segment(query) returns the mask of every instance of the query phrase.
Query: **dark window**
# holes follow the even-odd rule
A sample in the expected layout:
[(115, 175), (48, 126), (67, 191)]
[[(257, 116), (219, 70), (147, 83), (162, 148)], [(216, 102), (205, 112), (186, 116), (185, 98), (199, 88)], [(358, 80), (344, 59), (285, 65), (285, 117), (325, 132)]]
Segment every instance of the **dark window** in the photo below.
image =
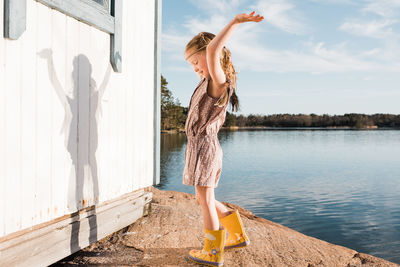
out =
[(100, 5), (109, 12), (110, 12), (110, 1), (112, 0), (91, 0), (99, 4)]

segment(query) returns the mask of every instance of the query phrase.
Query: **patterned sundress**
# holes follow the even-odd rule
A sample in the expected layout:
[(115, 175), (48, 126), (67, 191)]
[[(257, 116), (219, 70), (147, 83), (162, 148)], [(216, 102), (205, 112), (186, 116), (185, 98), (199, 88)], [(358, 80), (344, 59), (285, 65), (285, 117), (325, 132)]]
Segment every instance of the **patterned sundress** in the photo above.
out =
[[(183, 172), (183, 184), (191, 186), (200, 185), (198, 186), (217, 187), (221, 175), (223, 152), (219, 142), (217, 134), (224, 123), (229, 100), (234, 90), (231, 85), (231, 81), (228, 79), (227, 91), (221, 95), (220, 99), (209, 96), (207, 92), (207, 87), (209, 82), (209, 78), (203, 78), (199, 83), (192, 96), (190, 101), (189, 108), (185, 125), (185, 130), (187, 138), (187, 144), (185, 152), (185, 166)], [(226, 97), (226, 93), (228, 94), (228, 99), (222, 107), (216, 105), (218, 100)]]

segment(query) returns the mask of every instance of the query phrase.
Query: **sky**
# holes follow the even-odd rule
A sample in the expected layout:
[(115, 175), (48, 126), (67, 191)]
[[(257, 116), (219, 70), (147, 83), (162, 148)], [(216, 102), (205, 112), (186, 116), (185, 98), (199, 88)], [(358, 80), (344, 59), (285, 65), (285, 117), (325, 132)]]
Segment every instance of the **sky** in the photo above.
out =
[(240, 103), (240, 110), (233, 114), (246, 116), (252, 114), (265, 115), (286, 113), (295, 114), (321, 114), (340, 115), (348, 113), (361, 113), (368, 114), (383, 113), (400, 114), (400, 0), (229, 0), (162, 0), (161, 72), (168, 82), (168, 88), (184, 107), (188, 107), (190, 99), (199, 79), (183, 56), (185, 45), (202, 30), (216, 34), (239, 13), (249, 13), (253, 10), (264, 16), (264, 21), (257, 23), (251, 22), (240, 24), (225, 45), (232, 52), (232, 61), (238, 74), (236, 93)]

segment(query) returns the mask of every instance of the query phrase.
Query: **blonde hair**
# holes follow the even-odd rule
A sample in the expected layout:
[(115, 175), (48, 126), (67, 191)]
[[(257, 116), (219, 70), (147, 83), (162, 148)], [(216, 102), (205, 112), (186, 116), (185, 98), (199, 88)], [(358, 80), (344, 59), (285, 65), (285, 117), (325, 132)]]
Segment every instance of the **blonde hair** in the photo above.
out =
[[(235, 108), (237, 112), (239, 108), (239, 102), (238, 98), (236, 94), (236, 85), (237, 75), (236, 77), (237, 72), (235, 70), (231, 60), (231, 52), (224, 46), (221, 52), (220, 59), (220, 63), (223, 70), (227, 79), (231, 80), (232, 89), (234, 90), (230, 99), (232, 110), (233, 112)], [(195, 49), (187, 58), (194, 54), (198, 52), (205, 51), (207, 46), (215, 36), (214, 34), (207, 32), (201, 32), (193, 37), (186, 46), (185, 52), (191, 49)], [(216, 103), (219, 107), (223, 107), (226, 103), (228, 99), (227, 90), (222, 97)]]

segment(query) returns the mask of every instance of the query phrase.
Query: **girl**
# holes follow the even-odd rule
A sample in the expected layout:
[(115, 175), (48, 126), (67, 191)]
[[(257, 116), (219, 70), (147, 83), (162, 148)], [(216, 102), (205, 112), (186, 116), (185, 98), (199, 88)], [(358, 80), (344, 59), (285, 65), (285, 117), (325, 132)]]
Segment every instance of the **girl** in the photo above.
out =
[[(183, 184), (195, 186), (197, 202), (201, 205), (204, 224), (204, 246), (202, 250), (190, 250), (189, 259), (202, 264), (214, 266), (223, 266), (223, 252), (227, 249), (247, 246), (250, 242), (244, 231), (238, 211), (230, 211), (214, 197), (214, 190), (217, 186), (221, 174), (223, 153), (217, 137), (217, 133), (225, 121), (226, 111), (230, 99), (232, 110), (238, 109), (238, 100), (234, 91), (236, 86), (236, 74), (230, 58), (230, 52), (224, 45), (228, 38), (240, 23), (252, 21), (257, 22), (263, 21), (263, 17), (259, 15), (254, 16), (254, 11), (249, 14), (239, 14), (231, 21), (224, 28), (217, 36), (207, 32), (202, 32), (195, 36), (187, 45), (184, 54), (186, 61), (190, 63), (197, 75), (201, 79), (191, 98), (185, 128), (188, 141), (185, 153), (185, 165), (183, 173)], [(225, 230), (229, 233), (227, 239)]]

